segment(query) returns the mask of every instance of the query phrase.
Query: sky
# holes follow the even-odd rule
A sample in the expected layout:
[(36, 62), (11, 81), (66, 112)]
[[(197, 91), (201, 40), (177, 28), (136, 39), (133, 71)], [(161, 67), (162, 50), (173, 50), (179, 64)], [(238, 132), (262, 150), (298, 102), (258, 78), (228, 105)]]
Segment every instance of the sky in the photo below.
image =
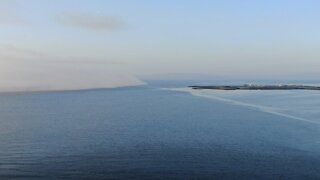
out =
[(139, 84), (144, 83), (135, 77), (169, 74), (209, 74), (221, 76), (269, 78), (294, 77), (305, 74), (319, 75), (320, 59), (320, 1), (314, 0), (270, 0), (266, 1), (248, 0), (198, 0), (93, 0), (0, 0), (0, 90), (27, 89), (68, 89), (121, 86), (127, 84)]

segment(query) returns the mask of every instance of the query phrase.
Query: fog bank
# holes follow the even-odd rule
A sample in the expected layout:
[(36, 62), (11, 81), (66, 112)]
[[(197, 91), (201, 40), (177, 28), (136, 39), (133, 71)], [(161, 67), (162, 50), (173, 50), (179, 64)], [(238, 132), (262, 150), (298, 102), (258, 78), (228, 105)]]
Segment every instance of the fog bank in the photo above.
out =
[(34, 91), (44, 91), (67, 90), (80, 90), (84, 89), (105, 88), (110, 88), (141, 85), (145, 84), (138, 79), (133, 76), (129, 74), (117, 72), (110, 72), (106, 67), (104, 71), (104, 68), (82, 67), (74, 68), (66, 66), (66, 67), (50, 67), (38, 69), (30, 69), (27, 67), (17, 69), (17, 67), (12, 67), (6, 66), (9, 68), (4, 70), (2, 65), (0, 75), (0, 92)]
[(48, 55), (19, 48), (11, 47), (2, 47), (0, 50), (0, 92), (32, 91), (72, 90), (100, 88), (113, 88), (118, 87), (142, 85), (144, 82), (134, 77), (125, 70), (125, 64), (117, 63), (119, 64), (110, 61), (85, 58), (56, 57), (52, 55)]
[(142, 85), (145, 83), (131, 75), (124, 73), (118, 73), (107, 71), (109, 70), (104, 71), (101, 69), (95, 69), (93, 72), (88, 70), (92, 68), (83, 68), (73, 69), (69, 67), (54, 67), (50, 69), (32, 70), (27, 68), (21, 69), (17, 71), (13, 70), (11, 66), (6, 72), (1, 69), (0, 76), (0, 92), (6, 92), (29, 91), (44, 91), (67, 90), (80, 90), (84, 89), (105, 88), (110, 88)]

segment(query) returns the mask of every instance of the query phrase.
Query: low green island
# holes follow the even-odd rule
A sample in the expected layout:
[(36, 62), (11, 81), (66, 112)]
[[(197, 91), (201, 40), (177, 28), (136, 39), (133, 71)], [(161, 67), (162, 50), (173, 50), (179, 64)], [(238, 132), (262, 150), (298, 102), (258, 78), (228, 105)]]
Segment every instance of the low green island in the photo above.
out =
[(297, 85), (258, 85), (246, 84), (244, 85), (225, 85), (219, 86), (221, 85), (213, 86), (188, 86), (191, 87), (193, 89), (197, 89), (199, 90), (204, 89), (223, 90), (320, 90), (320, 86), (315, 86)]

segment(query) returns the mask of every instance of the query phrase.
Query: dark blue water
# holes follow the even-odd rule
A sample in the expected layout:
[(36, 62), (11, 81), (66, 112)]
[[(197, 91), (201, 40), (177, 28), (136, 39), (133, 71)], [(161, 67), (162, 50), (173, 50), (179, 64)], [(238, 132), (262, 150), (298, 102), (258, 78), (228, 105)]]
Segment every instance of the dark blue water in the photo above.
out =
[(187, 93), (164, 90), (146, 87), (107, 90), (9, 94), (0, 94), (0, 179), (320, 179), (320, 136), (319, 125), (291, 119), (209, 99), (193, 96)]

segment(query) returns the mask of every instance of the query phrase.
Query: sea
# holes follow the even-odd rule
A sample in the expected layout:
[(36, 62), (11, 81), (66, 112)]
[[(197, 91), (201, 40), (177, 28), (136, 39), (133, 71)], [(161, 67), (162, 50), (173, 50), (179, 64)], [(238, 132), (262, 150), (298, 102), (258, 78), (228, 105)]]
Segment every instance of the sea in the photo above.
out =
[(145, 86), (75, 91), (0, 93), (0, 180), (23, 179), (53, 179), (167, 179), (320, 179), (320, 92), (303, 90), (243, 91), (193, 90), (186, 86), (150, 85)]

